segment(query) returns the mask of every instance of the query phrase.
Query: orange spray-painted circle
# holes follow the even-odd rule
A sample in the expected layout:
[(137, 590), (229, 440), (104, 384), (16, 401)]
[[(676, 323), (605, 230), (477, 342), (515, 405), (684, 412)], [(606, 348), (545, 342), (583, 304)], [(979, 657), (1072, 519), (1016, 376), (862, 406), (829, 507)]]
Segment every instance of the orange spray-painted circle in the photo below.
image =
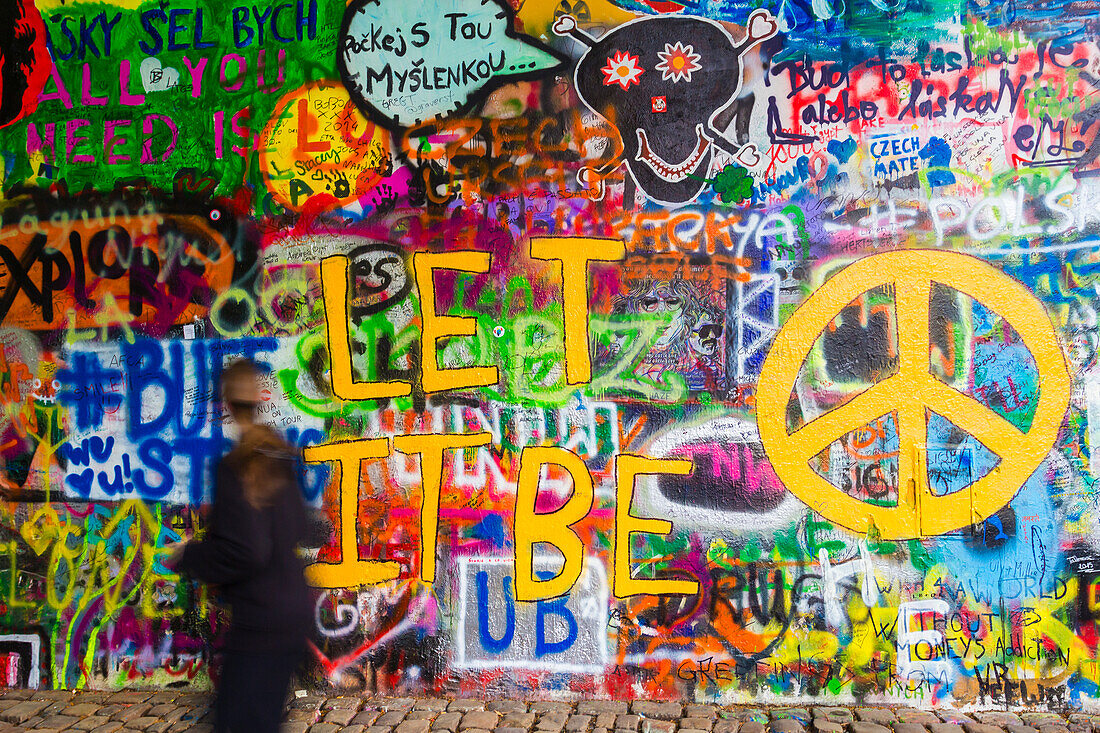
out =
[(317, 81), (303, 86), (280, 99), (260, 138), (259, 159), (267, 187), (281, 205), (298, 210), (313, 196), (327, 194), (339, 205), (345, 205), (355, 201), (373, 189), (392, 169), (389, 132), (371, 122), (360, 113), (339, 82)]

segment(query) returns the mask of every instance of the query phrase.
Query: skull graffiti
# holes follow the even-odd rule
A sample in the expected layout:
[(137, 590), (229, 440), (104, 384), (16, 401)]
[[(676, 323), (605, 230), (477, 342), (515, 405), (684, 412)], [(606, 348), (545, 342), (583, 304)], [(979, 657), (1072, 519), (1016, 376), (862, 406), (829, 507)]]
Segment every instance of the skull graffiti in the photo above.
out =
[[(734, 101), (742, 81), (741, 56), (754, 45), (774, 35), (778, 29), (774, 18), (767, 10), (756, 10), (750, 15), (744, 40), (736, 44), (722, 25), (708, 19), (682, 16), (662, 16), (631, 21), (595, 40), (579, 29), (573, 16), (561, 16), (553, 26), (558, 35), (569, 35), (588, 46), (575, 71), (575, 85), (582, 101), (618, 128), (624, 145), (624, 162), (635, 183), (651, 200), (668, 205), (680, 205), (694, 200), (703, 189), (716, 145), (744, 164), (752, 166), (760, 159), (754, 146), (733, 144), (714, 124), (715, 118)], [(591, 184), (617, 167), (617, 163), (603, 169), (582, 171), (582, 183)]]

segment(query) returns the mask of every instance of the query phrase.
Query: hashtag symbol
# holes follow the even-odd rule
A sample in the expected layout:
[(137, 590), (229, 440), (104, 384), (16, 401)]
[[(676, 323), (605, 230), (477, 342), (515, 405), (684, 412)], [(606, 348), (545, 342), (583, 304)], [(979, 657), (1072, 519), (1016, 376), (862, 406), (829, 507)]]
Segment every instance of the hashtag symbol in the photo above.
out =
[(102, 367), (97, 355), (93, 353), (77, 352), (72, 357), (70, 367), (58, 371), (56, 377), (62, 386), (58, 396), (62, 403), (72, 407), (76, 417), (76, 427), (81, 430), (101, 427), (106, 409), (114, 411), (121, 406), (122, 395), (107, 391), (112, 380), (121, 379), (123, 373), (117, 369), (106, 369)]

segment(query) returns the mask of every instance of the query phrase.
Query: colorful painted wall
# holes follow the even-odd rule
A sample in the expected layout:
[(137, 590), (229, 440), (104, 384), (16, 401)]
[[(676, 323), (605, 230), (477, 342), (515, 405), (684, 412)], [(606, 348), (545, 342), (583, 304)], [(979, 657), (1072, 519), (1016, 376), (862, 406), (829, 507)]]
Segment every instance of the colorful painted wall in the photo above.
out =
[(817, 701), (1079, 708), (1100, 707), (1100, 363), (1100, 13), (1074, 0), (511, 0), (256, 0), (250, 3), (4, 0), (0, 20), (3, 199), (0, 209), (0, 684), (56, 688), (210, 687), (226, 620), (211, 590), (163, 566), (164, 546), (201, 529), (212, 498), (212, 469), (235, 435), (218, 399), (221, 367), (242, 355), (268, 366), (262, 414), (302, 450), (301, 487), (316, 516), (307, 574), (319, 597), (304, 687), (396, 694), (646, 697), (733, 702)]

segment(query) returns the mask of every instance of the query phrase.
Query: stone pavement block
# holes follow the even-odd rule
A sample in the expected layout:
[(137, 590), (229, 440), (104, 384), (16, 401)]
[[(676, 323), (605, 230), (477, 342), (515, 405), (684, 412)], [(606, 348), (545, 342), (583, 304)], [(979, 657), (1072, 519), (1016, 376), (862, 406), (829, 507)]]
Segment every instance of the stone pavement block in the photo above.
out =
[(323, 697), (312, 695), (308, 695), (303, 697), (292, 700), (289, 707), (292, 709), (319, 709), (325, 701)]
[(968, 722), (963, 724), (963, 729), (968, 733), (1002, 733), (1001, 729), (997, 726), (984, 723), (974, 722)]
[(819, 718), (814, 720), (811, 726), (814, 733), (844, 733), (844, 727), (842, 724), (829, 721), (823, 718)]
[(322, 718), (323, 722), (345, 726), (349, 725), (358, 713), (356, 708), (352, 707), (342, 707), (338, 708), (331, 708), (326, 711)]
[(552, 701), (535, 701), (530, 704), (529, 711), (538, 714), (552, 713), (556, 712), (570, 714), (574, 707), (568, 703)]
[(381, 710), (386, 711), (407, 711), (411, 709), (416, 702), (416, 698), (405, 697), (400, 698), (379, 698), (373, 701), (373, 706), (377, 707)]
[(617, 715), (613, 713), (600, 713), (595, 716), (592, 725), (594, 730), (605, 729), (607, 730), (614, 729)]
[(933, 713), (929, 711), (911, 708), (900, 708), (895, 711), (895, 715), (898, 720), (905, 723), (915, 723), (923, 725), (928, 725), (940, 723), (940, 719)]
[(765, 729), (763, 724), (754, 720), (751, 720), (746, 722), (742, 722), (740, 729), (740, 733), (764, 733)]
[(631, 705), (631, 712), (649, 718), (654, 718), (668, 720), (674, 720), (680, 718), (682, 714), (682, 707), (679, 703), (663, 702), (641, 701), (635, 700)]
[(113, 715), (110, 719), (125, 722), (135, 718), (144, 716), (152, 706), (146, 703), (138, 704), (128, 705)]
[(688, 729), (695, 730), (711, 731), (714, 720), (708, 717), (689, 717), (682, 718), (679, 722), (680, 730)]
[[(96, 728), (92, 729), (92, 733), (115, 733), (123, 728), (123, 723), (119, 721), (109, 721), (101, 725)], [(179, 731), (188, 730), (192, 730), (192, 726), (189, 722), (185, 727), (178, 728)], [(179, 724), (178, 722), (171, 730), (175, 733), (176, 728)]]
[[(169, 703), (153, 705), (146, 714), (164, 721), (174, 722), (180, 719), (186, 714), (190, 712), (190, 708)], [(65, 714), (71, 714), (67, 710)]]
[(482, 700), (466, 699), (457, 699), (450, 702), (447, 708), (448, 711), (457, 712), (481, 711), (485, 710), (486, 703)]
[(535, 713), (521, 712), (512, 712), (504, 715), (500, 723), (500, 727), (514, 727), (528, 729), (534, 725), (536, 717)]
[(425, 698), (417, 700), (413, 707), (414, 710), (441, 712), (446, 710), (449, 703), (449, 700), (438, 698)]
[(320, 710), (290, 710), (285, 717), (288, 722), (303, 722), (308, 725), (318, 721)]
[(501, 713), (522, 713), (527, 711), (527, 703), (522, 701), (512, 700), (494, 700), (488, 704), (488, 710)]
[(412, 711), (408, 712), (405, 719), (406, 721), (415, 720), (423, 720), (432, 721), (439, 715), (439, 711), (427, 710), (421, 710), (413, 709)]
[(1043, 721), (1047, 721), (1058, 722), (1065, 726), (1065, 722), (1057, 714), (1046, 712), (1022, 712), (1020, 716), (1024, 723), (1030, 725), (1035, 725)]
[(685, 706), (684, 715), (690, 718), (713, 718), (717, 716), (717, 706), (708, 704), (690, 704)]
[(927, 727), (930, 733), (962, 733), (962, 727), (960, 724), (939, 722), (939, 723), (929, 724)]
[(325, 722), (321, 722), (310, 727), (310, 733), (337, 733), (341, 730), (342, 726), (334, 723)]
[(1010, 733), (1039, 733), (1037, 729), (1033, 727), (1025, 725), (1008, 724), (1003, 727)]
[(18, 724), (22, 724), (29, 719), (35, 716), (50, 704), (46, 701), (25, 701), (17, 704), (0, 713), (0, 720), (10, 723)]
[(470, 729), (483, 729), (490, 730), (498, 726), (500, 714), (492, 711), (472, 710), (464, 715), (459, 726), (459, 731)]
[(166, 733), (174, 723), (171, 721), (165, 721), (161, 720), (153, 724), (148, 728), (146, 729), (146, 733)]
[(738, 720), (720, 719), (716, 721), (711, 733), (738, 733), (741, 724)]
[(75, 730), (88, 731), (93, 730), (101, 725), (107, 723), (110, 719), (104, 716), (89, 716), (82, 719), (71, 727)]
[(944, 723), (953, 723), (961, 725), (970, 722), (975, 722), (974, 719), (959, 711), (948, 709), (944, 709), (935, 711)]
[(643, 719), (641, 723), (641, 733), (673, 733), (675, 726), (675, 722), (657, 719)]
[(590, 727), (592, 720), (592, 716), (579, 714), (574, 714), (567, 719), (565, 726), (565, 730), (570, 731), (585, 731)]
[(163, 704), (171, 702), (180, 696), (180, 691), (170, 690), (164, 690), (155, 693), (145, 701), (153, 705)]
[(887, 708), (867, 707), (860, 707), (855, 709), (855, 715), (859, 721), (877, 723), (881, 725), (888, 725), (896, 720), (895, 712)]
[(555, 733), (563, 729), (568, 718), (563, 714), (548, 714), (540, 717), (536, 725), (536, 731), (550, 731)]
[(483, 729), (469, 729), (470, 733), (491, 733), (491, 731)]
[(341, 731), (341, 733), (365, 733), (366, 727), (362, 725), (353, 725), (355, 724), (344, 727)]
[(1068, 730), (1068, 725), (1066, 721), (1059, 718), (1057, 719), (1043, 719), (1031, 724), (1042, 733), (1046, 733), (1049, 731), (1063, 731)]
[(684, 728), (680, 728), (680, 733), (706, 733), (705, 731), (701, 731), (697, 729)]
[(383, 713), (374, 723), (375, 726), (394, 727), (404, 720), (406, 714), (405, 710), (398, 711), (394, 710)]
[(392, 729), (391, 727), (374, 725), (367, 728), (365, 733), (391, 733)]
[(78, 718), (82, 718), (87, 716), (94, 715), (100, 709), (100, 705), (83, 702), (81, 697), (81, 701), (73, 704), (65, 708), (62, 714)]
[(149, 716), (145, 716), (129, 720), (125, 725), (125, 730), (132, 730), (145, 731), (155, 724), (162, 721), (155, 717)]
[(598, 700), (586, 700), (578, 703), (576, 711), (580, 714), (591, 715), (611, 714), (620, 715), (628, 713), (628, 703), (620, 701)]
[(928, 733), (926, 728), (922, 725), (917, 723), (895, 722), (892, 726), (894, 733)]
[(629, 731), (637, 731), (639, 727), (641, 718), (640, 716), (629, 714), (617, 715), (616, 718), (614, 727), (616, 730)]
[(49, 728), (63, 730), (72, 726), (80, 720), (80, 717), (57, 714), (53, 714), (45, 718), (38, 728)]
[(368, 727), (374, 725), (375, 722), (380, 715), (379, 711), (363, 710), (356, 714), (351, 720), (351, 724), (356, 725), (360, 725)]
[(803, 725), (809, 724), (810, 718), (810, 712), (804, 708), (777, 708), (770, 711), (770, 717), (772, 721), (792, 719)]
[(407, 719), (394, 728), (395, 733), (428, 733), (431, 726), (431, 720), (427, 719)]
[(357, 710), (362, 706), (363, 702), (362, 698), (354, 697), (338, 697), (325, 699), (321, 707), (326, 710), (331, 709), (348, 709)]
[(851, 711), (846, 708), (822, 706), (813, 708), (813, 716), (815, 720), (820, 718), (831, 722), (846, 725), (854, 721), (854, 717)]
[(527, 729), (519, 727), (514, 727), (502, 726), (494, 729), (492, 733), (527, 733)]
[(1008, 725), (1022, 725), (1023, 723), (1020, 717), (1012, 713), (1003, 711), (979, 711), (972, 714), (979, 722), (1000, 727), (1004, 727)]
[(891, 729), (877, 723), (863, 722), (853, 722), (848, 725), (849, 733), (892, 733)]
[(437, 716), (432, 725), (432, 729), (438, 731), (448, 731), (452, 732), (457, 730), (462, 718), (462, 714), (458, 712), (444, 712)]
[(72, 699), (66, 699), (64, 700), (59, 700), (51, 702), (47, 707), (40, 712), (40, 715), (45, 716), (51, 716), (60, 713), (71, 705)]
[(771, 729), (773, 733), (805, 733), (805, 729), (801, 722), (794, 718), (780, 718), (782, 719), (773, 720), (771, 724)]

